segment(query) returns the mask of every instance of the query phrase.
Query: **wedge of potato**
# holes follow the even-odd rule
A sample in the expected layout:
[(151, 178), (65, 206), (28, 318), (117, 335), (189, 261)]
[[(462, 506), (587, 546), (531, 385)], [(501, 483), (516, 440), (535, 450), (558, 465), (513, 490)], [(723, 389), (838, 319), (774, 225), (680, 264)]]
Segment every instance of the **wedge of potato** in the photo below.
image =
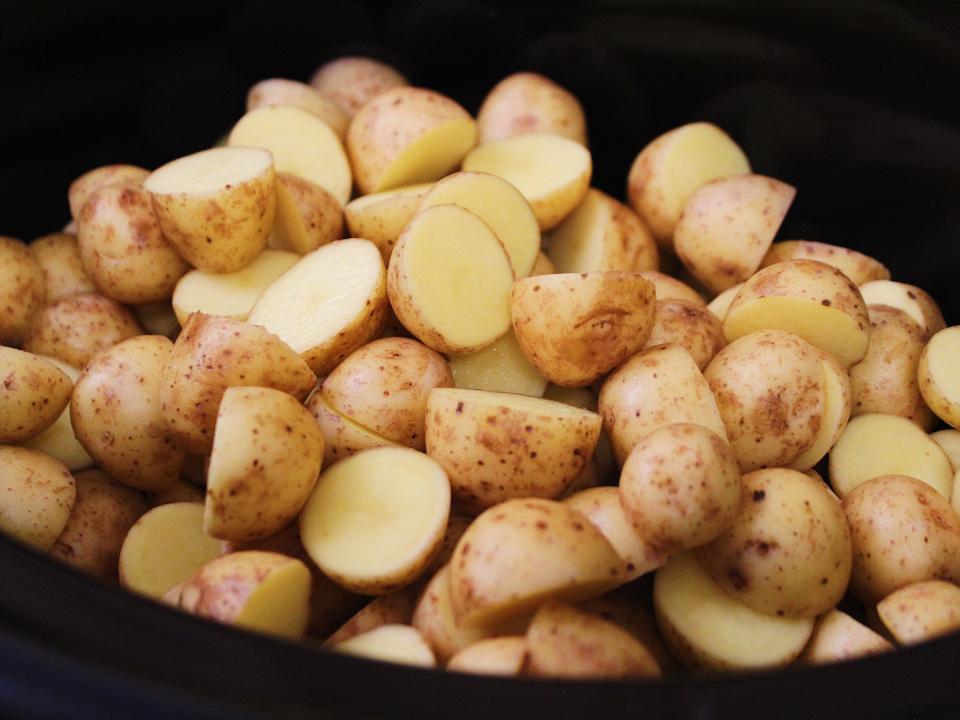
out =
[(267, 243), (270, 247), (293, 252), (303, 255), (331, 242), (342, 238), (344, 224), (342, 206), (338, 199), (322, 187), (306, 179), (287, 172), (279, 172), (277, 176), (276, 188), (277, 200), (275, 222)]
[(149, 176), (150, 171), (138, 166), (126, 164), (113, 164), (95, 168), (83, 174), (72, 182), (68, 190), (68, 201), (72, 218), (77, 218), (90, 195), (100, 188), (110, 184), (119, 183), (141, 183)]
[(310, 84), (326, 97), (335, 101), (351, 117), (371, 99), (391, 88), (408, 85), (406, 78), (392, 66), (370, 57), (351, 55), (337, 58), (325, 63), (316, 70), (310, 80)]
[(923, 351), (919, 361), (917, 375), (919, 388), (925, 402), (934, 413), (948, 424), (955, 428), (960, 427), (960, 348), (960, 326), (953, 326), (940, 331), (932, 336)]
[(818, 618), (811, 638), (800, 659), (801, 664), (817, 665), (850, 660), (893, 650), (891, 643), (868, 627), (840, 610), (833, 609)]
[(363, 450), (377, 447), (392, 446), (399, 447), (400, 445), (368, 429), (335, 410), (326, 400), (321, 392), (315, 392), (305, 405), (318, 423), (324, 438), (324, 456), (323, 467), (327, 468), (337, 461), (355, 454)]
[(4, 498), (0, 506), (0, 531), (40, 551), (46, 551), (51, 548), (65, 527), (74, 506), (76, 495), (76, 486), (74, 478), (66, 466), (57, 460), (36, 450), (14, 446), (0, 445), (0, 497)]
[(262, 326), (276, 335), (302, 356), (316, 374), (323, 375), (329, 372), (354, 350), (380, 335), (386, 321), (388, 304), (385, 268), (377, 248), (367, 240), (347, 239), (327, 244), (303, 257), (263, 292), (248, 316), (248, 323)]
[(548, 382), (527, 359), (520, 347), (512, 329), (492, 344), (475, 352), (452, 356), (448, 363), (456, 387), (471, 389), (513, 393), (539, 397), (543, 396)]
[(76, 234), (62, 232), (50, 234), (36, 239), (28, 246), (33, 256), (42, 268), (46, 289), (46, 302), (51, 303), (69, 295), (96, 291), (96, 287), (82, 265)]
[(953, 583), (940, 580), (930, 580), (906, 586), (892, 593), (877, 604), (877, 615), (900, 645), (917, 644), (960, 629), (960, 587)]
[(19, 443), (35, 437), (55, 423), (69, 402), (73, 386), (72, 379), (55, 364), (39, 356), (9, 347), (0, 346), (0, 365), (4, 379), (0, 386), (0, 443)]
[(248, 112), (261, 107), (277, 105), (291, 105), (311, 112), (327, 123), (340, 139), (344, 140), (351, 116), (334, 100), (324, 95), (314, 87), (297, 81), (281, 78), (269, 78), (256, 83), (249, 89), (246, 99), (246, 108)]
[(387, 624), (353, 637), (333, 647), (335, 651), (356, 656), (393, 663), (423, 667), (436, 667), (437, 663), (429, 647), (417, 630), (411, 626), (396, 624)]
[(816, 260), (833, 266), (840, 270), (855, 284), (859, 286), (871, 281), (890, 279), (890, 272), (882, 263), (871, 257), (851, 249), (820, 242), (801, 240), (789, 240), (774, 243), (767, 252), (760, 267), (764, 267), (791, 259), (807, 259)]
[(860, 291), (867, 305), (886, 305), (898, 308), (907, 313), (930, 337), (947, 327), (941, 311), (935, 300), (923, 290), (915, 286), (889, 280), (873, 280), (860, 285)]
[(572, 93), (543, 75), (531, 72), (520, 72), (511, 74), (496, 84), (483, 100), (477, 117), (479, 137), (481, 143), (532, 133), (546, 133), (560, 135), (587, 146), (586, 120), (582, 106)]
[(446, 666), (446, 670), (456, 672), (510, 677), (520, 675), (527, 660), (527, 645), (525, 636), (502, 636), (478, 641), (460, 651), (450, 659)]
[(357, 197), (344, 207), (344, 216), (351, 236), (371, 240), (380, 250), (385, 264), (388, 265), (393, 248), (403, 231), (419, 210), (422, 200), (432, 187), (434, 183), (422, 183)]
[(673, 343), (683, 348), (691, 355), (701, 372), (705, 369), (712, 359), (726, 344), (726, 340), (721, 321), (701, 305), (682, 300), (665, 300), (656, 302), (653, 327), (644, 348)]
[(19, 345), (30, 334), (31, 324), (46, 302), (45, 275), (40, 264), (23, 242), (13, 238), (0, 236), (0, 302), (5, 309), (0, 319), (0, 343), (7, 345)]

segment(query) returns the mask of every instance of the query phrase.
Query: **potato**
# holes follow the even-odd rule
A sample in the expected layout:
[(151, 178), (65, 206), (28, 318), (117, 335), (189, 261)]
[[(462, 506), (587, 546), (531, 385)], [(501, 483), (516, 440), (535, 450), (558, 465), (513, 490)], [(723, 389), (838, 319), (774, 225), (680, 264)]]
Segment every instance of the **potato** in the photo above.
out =
[(667, 555), (651, 542), (646, 533), (642, 533), (632, 525), (623, 505), (617, 487), (602, 486), (582, 490), (563, 499), (564, 504), (580, 512), (594, 524), (613, 547), (625, 564), (627, 581), (633, 580), (663, 565), (668, 560)]
[(472, 212), (487, 224), (500, 241), (508, 255), (515, 277), (519, 278), (526, 277), (530, 274), (540, 249), (541, 241), (537, 220), (530, 205), (518, 189), (502, 178), (483, 172), (459, 172), (448, 176), (435, 184), (424, 197), (420, 206), (420, 210), (439, 205), (454, 204)]
[(853, 400), (852, 416), (873, 413), (881, 413), (901, 416), (911, 420), (924, 429), (929, 429), (935, 421), (921, 394), (917, 378), (918, 365), (926, 343), (926, 334), (903, 310), (885, 305), (873, 305), (868, 307), (871, 331), (867, 352), (861, 362), (850, 368), (850, 378)]
[(526, 396), (456, 388), (435, 388), (428, 396), (426, 414), (426, 452), (441, 465), (447, 474), (454, 498), (473, 513), (511, 498), (533, 497), (556, 498), (579, 474), (595, 449), (601, 428), (601, 418), (594, 413), (559, 403)]
[(724, 318), (724, 331), (729, 342), (759, 330), (775, 329), (794, 333), (819, 348), (833, 355), (847, 368), (859, 362), (867, 352), (870, 330), (865, 302), (856, 286), (835, 267), (813, 260), (790, 260), (764, 268), (747, 280), (731, 304)]
[(685, 349), (691, 355), (701, 373), (714, 357), (726, 344), (721, 321), (701, 305), (682, 300), (665, 300), (656, 302), (653, 327), (644, 349), (659, 345), (674, 343)]
[(207, 562), (221, 556), (220, 542), (202, 532), (203, 505), (199, 503), (172, 503), (156, 507), (143, 514), (132, 526), (123, 541), (119, 557), (119, 578), (122, 585), (132, 591), (158, 600), (170, 589), (187, 580)]
[(894, 648), (888, 641), (844, 612), (834, 609), (817, 619), (813, 634), (800, 659), (801, 664), (818, 665), (849, 660), (890, 651)]
[(297, 253), (302, 255), (330, 242), (343, 238), (344, 217), (340, 203), (331, 193), (310, 181), (289, 173), (282, 172), (277, 175), (276, 190), (277, 195), (276, 214), (273, 229), (267, 241), (268, 247)]
[(150, 171), (138, 166), (126, 164), (114, 164), (95, 168), (80, 176), (71, 183), (68, 190), (68, 201), (72, 219), (78, 218), (84, 205), (91, 195), (99, 189), (115, 183), (142, 183), (150, 173)]
[(304, 256), (263, 292), (248, 315), (248, 323), (262, 326), (276, 335), (302, 356), (316, 374), (323, 375), (330, 372), (351, 352), (379, 336), (385, 325), (388, 306), (386, 272), (379, 253), (372, 243), (359, 239), (347, 239), (327, 244)]
[(418, 631), (406, 625), (387, 624), (353, 637), (333, 647), (335, 651), (366, 658), (400, 664), (424, 667), (436, 667), (436, 661), (430, 649)]
[(690, 670), (737, 671), (788, 666), (801, 654), (813, 630), (814, 618), (779, 617), (760, 613), (726, 593), (698, 563), (693, 550), (676, 555), (656, 573), (654, 585), (654, 604), (658, 624), (671, 651)]
[(526, 634), (528, 657), (526, 668), (528, 674), (541, 677), (593, 678), (660, 677), (660, 668), (648, 649), (632, 635), (618, 626), (599, 617), (557, 601), (548, 601), (536, 613)]
[(267, 106), (280, 105), (295, 106), (313, 113), (330, 126), (340, 140), (344, 140), (351, 116), (334, 100), (324, 95), (312, 86), (289, 79), (279, 78), (269, 78), (256, 83), (249, 89), (246, 99), (246, 112)]
[(829, 474), (832, 487), (842, 499), (859, 485), (880, 475), (906, 475), (926, 483), (946, 498), (950, 498), (954, 472), (949, 460), (937, 443), (915, 424), (899, 416), (880, 414), (866, 414), (852, 419), (831, 450), (829, 460)]
[(652, 284), (636, 273), (609, 271), (577, 274), (569, 273), (525, 278), (514, 283), (511, 299), (512, 324), (521, 350), (538, 371), (552, 383), (567, 386), (582, 386), (590, 384), (644, 347), (654, 325), (655, 292)]
[(0, 385), (0, 443), (18, 443), (31, 439), (53, 425), (69, 402), (73, 384), (71, 378), (54, 364), (39, 356), (12, 348), (0, 345), (0, 365), (4, 379)]
[[(353, 181), (350, 164), (340, 140), (330, 126), (311, 112), (297, 107), (281, 105), (255, 109), (245, 114), (234, 126), (229, 135), (227, 145), (245, 151), (250, 148), (263, 148), (271, 153), (276, 173), (288, 173), (302, 178), (326, 190), (343, 206), (349, 200)], [(267, 233), (272, 223), (272, 216), (267, 225)]]
[(273, 387), (303, 401), (315, 385), (316, 377), (305, 362), (279, 338), (261, 327), (195, 312), (191, 316), (177, 340), (163, 373), (160, 395), (163, 420), (168, 430), (187, 451), (196, 454), (208, 454), (212, 447), (217, 413), (223, 394), (228, 387)]
[(504, 139), (531, 133), (547, 133), (565, 137), (587, 146), (586, 120), (583, 109), (576, 97), (563, 87), (541, 74), (530, 72), (516, 72), (499, 81), (488, 93), (481, 104), (477, 118), (480, 143)]
[(295, 519), (315, 486), (319, 475), (324, 452), (323, 436), (319, 426), (307, 410), (293, 397), (273, 388), (231, 387), (224, 392), (217, 417), (213, 446), (208, 472), (203, 532), (214, 537), (239, 542), (261, 539), (277, 533)]
[(362, 194), (377, 193), (399, 187), (438, 180), (457, 168), (476, 141), (476, 124), (464, 108), (450, 98), (428, 89), (405, 86), (390, 88), (372, 99), (356, 112), (348, 129), (346, 146), (357, 186)]
[(75, 502), (76, 492), (75, 481), (69, 470), (60, 462), (36, 450), (0, 444), (0, 494), (4, 499), (0, 506), (0, 531), (30, 546), (42, 551), (49, 550), (67, 523)]
[(335, 101), (349, 116), (353, 116), (360, 108), (373, 98), (389, 89), (407, 85), (407, 79), (390, 65), (369, 57), (359, 56), (345, 56), (327, 62), (318, 68), (311, 77), (310, 84), (325, 96)]
[(376, 596), (324, 641), (324, 646), (333, 647), (351, 638), (382, 626), (394, 624), (410, 625), (417, 597), (410, 586), (384, 595)]
[(315, 392), (306, 404), (307, 408), (317, 421), (324, 438), (324, 453), (323, 468), (328, 467), (337, 461), (366, 449), (388, 446), (399, 446), (399, 444), (377, 434), (343, 415), (330, 406), (321, 392)]
[(179, 502), (184, 502), (203, 503), (205, 498), (205, 493), (204, 489), (192, 483), (182, 479), (177, 479), (174, 483), (161, 491), (147, 494), (147, 502), (151, 508), (161, 505)]
[(725, 441), (715, 433), (701, 426), (687, 423), (665, 425), (643, 438), (629, 454), (620, 475), (618, 492), (625, 517), (637, 534), (664, 558), (679, 550), (699, 546), (711, 541), (733, 524), (739, 513), (741, 504), (741, 475), (734, 454)]
[(119, 556), (125, 537), (132, 526), (149, 508), (140, 493), (115, 481), (103, 471), (95, 469), (78, 473), (74, 476), (76, 491), (76, 500), (66, 524), (49, 551), (51, 556), (105, 581), (117, 582)]
[(821, 365), (824, 372), (825, 408), (820, 420), (820, 427), (813, 444), (796, 458), (790, 467), (805, 472), (821, 461), (835, 444), (845, 429), (850, 418), (852, 405), (852, 393), (848, 373), (833, 356), (822, 352)]
[[(144, 189), (149, 194), (162, 233), (189, 263), (200, 269), (212, 272), (228, 272), (247, 266), (264, 247), (274, 221), (276, 209), (276, 175), (271, 153), (256, 147), (218, 147), (177, 159), (154, 171), (144, 182)], [(266, 111), (285, 108), (267, 108)]]
[(229, 554), (209, 561), (184, 583), (175, 606), (195, 615), (257, 632), (293, 639), (302, 637), (307, 626), (309, 609), (310, 571), (301, 561), (280, 554), (258, 551), (242, 551)]
[(711, 542), (696, 549), (697, 557), (707, 572), (729, 594), (758, 612), (789, 618), (812, 617), (833, 608), (844, 595), (850, 578), (852, 558), (851, 536), (840, 504), (825, 485), (797, 471), (781, 468), (756, 470), (742, 477), (740, 512), (732, 524)]
[(529, 202), (541, 230), (546, 231), (555, 227), (580, 204), (588, 192), (592, 171), (591, 153), (577, 142), (560, 136), (540, 133), (487, 142), (469, 152), (463, 160), (463, 171), (484, 172), (500, 176), (516, 187)]
[(960, 518), (950, 505), (949, 501), (920, 480), (902, 475), (883, 475), (873, 478), (856, 487), (843, 499), (842, 506), (849, 525), (853, 542), (854, 556), (851, 588), (863, 602), (870, 604), (911, 583), (935, 579), (960, 582)]
[(323, 381), (321, 391), (327, 403), (339, 413), (377, 434), (397, 443), (422, 451), (425, 447), (424, 418), (426, 411), (428, 393), (435, 387), (452, 387), (453, 378), (442, 356), (418, 342), (407, 338), (384, 338), (367, 344), (350, 354)]
[(700, 306), (706, 306), (705, 300), (697, 291), (687, 284), (669, 275), (653, 270), (640, 272), (640, 274), (654, 285), (657, 300), (684, 300)]
[(726, 441), (727, 435), (716, 401), (704, 377), (687, 351), (674, 344), (649, 349), (635, 355), (609, 376), (604, 383), (599, 396), (599, 412), (603, 419), (603, 426), (610, 440), (617, 463), (623, 465), (634, 446), (647, 435), (663, 426), (680, 422), (688, 422), (698, 424), (716, 433)]
[(429, 457), (412, 449), (386, 447), (366, 450), (337, 463), (323, 472), (300, 516), (301, 539), (309, 555), (323, 572), (340, 585), (360, 594), (384, 594), (409, 584), (431, 563), (442, 542), (450, 507), (450, 487), (443, 469)]
[(947, 456), (954, 471), (960, 468), (960, 430), (956, 430), (951, 428), (931, 433), (930, 436), (941, 448)]
[(27, 247), (20, 241), (10, 237), (0, 236), (0, 305), (3, 309), (3, 313), (0, 317), (0, 345), (19, 345), (29, 333), (31, 323), (43, 307), (46, 300), (45, 278), (43, 269)]
[[(595, 451), (578, 478), (565, 490), (561, 497), (568, 496), (576, 492), (606, 483), (616, 467), (615, 461), (609, 439), (605, 431), (601, 430)], [(585, 388), (570, 388), (554, 385), (548, 385), (544, 395), (545, 399), (560, 402), (597, 413), (598, 405), (597, 397), (589, 390)]]
[(115, 301), (96, 293), (89, 293), (69, 296), (46, 307), (38, 314), (23, 341), (23, 349), (39, 355), (51, 356), (77, 368), (84, 368), (96, 354), (124, 340), (141, 334), (141, 329), (130, 311)]
[(530, 272), (529, 276), (545, 275), (549, 274), (553, 274), (557, 271), (550, 259), (542, 250), (538, 252), (536, 260), (533, 267)]
[(805, 259), (816, 260), (833, 266), (840, 270), (855, 284), (859, 286), (874, 280), (890, 280), (890, 272), (882, 263), (871, 257), (851, 249), (814, 241), (796, 240), (777, 242), (770, 246), (760, 266), (761, 268), (791, 259)]
[(154, 492), (163, 490), (177, 481), (184, 463), (185, 452), (165, 426), (161, 405), (162, 375), (171, 356), (173, 345), (169, 339), (161, 336), (140, 336), (120, 343), (98, 354), (91, 362), (76, 384), (71, 401), (71, 420), (78, 439), (98, 464), (115, 479), (138, 490)]
[(674, 229), (673, 242), (676, 253), (686, 269), (714, 295), (746, 280), (757, 271), (781, 224), (796, 194), (795, 188), (776, 179), (754, 174), (743, 174), (713, 180), (702, 185), (691, 194)]
[(471, 389), (513, 393), (541, 397), (546, 389), (548, 382), (527, 359), (520, 348), (512, 328), (491, 345), (477, 351), (451, 357), (448, 364), (456, 387)]
[(46, 291), (46, 302), (51, 303), (73, 294), (96, 291), (96, 287), (83, 267), (76, 235), (63, 232), (43, 236), (30, 243), (28, 249), (42, 269)]
[(527, 660), (527, 645), (525, 636), (503, 636), (480, 640), (463, 649), (451, 658), (446, 666), (446, 670), (456, 672), (510, 677), (520, 675)]
[(245, 321), (255, 303), (266, 289), (300, 259), (297, 254), (278, 250), (263, 250), (252, 262), (241, 269), (225, 273), (214, 273), (201, 270), (193, 270), (184, 275), (177, 284), (172, 297), (173, 309), (180, 325), (185, 326), (190, 315), (195, 312), (216, 315), (238, 321)]
[(174, 341), (182, 328), (170, 300), (154, 303), (134, 306), (130, 308), (135, 318), (147, 334), (162, 335)]
[(953, 326), (940, 331), (933, 335), (923, 350), (919, 360), (917, 375), (920, 393), (929, 408), (939, 417), (954, 428), (960, 427), (960, 373), (957, 362), (960, 357), (960, 326)]
[(344, 217), (351, 236), (369, 240), (379, 247), (385, 264), (389, 264), (393, 248), (403, 231), (419, 210), (423, 199), (434, 183), (422, 183), (397, 188), (356, 198), (344, 207)]
[(718, 295), (707, 305), (707, 309), (722, 323), (730, 306), (744, 284), (740, 283), (729, 288)]
[(887, 305), (901, 309), (917, 322), (930, 338), (946, 326), (943, 316), (935, 300), (926, 292), (915, 286), (888, 280), (873, 280), (860, 285), (860, 291), (864, 300), (867, 305)]
[(422, 210), (407, 227), (395, 247), (390, 261), (387, 286), (390, 303), (400, 322), (423, 343), (440, 352), (456, 354), (476, 351), (490, 345), (510, 329), (510, 294), (514, 277), (508, 255), (496, 236), (482, 220), (468, 210), (452, 205), (442, 205)]
[(904, 645), (917, 644), (960, 629), (960, 586), (940, 580), (929, 580), (905, 586), (893, 592), (877, 604), (877, 612), (881, 620), (899, 644)]
[(450, 591), (456, 620), (462, 625), (493, 625), (526, 615), (547, 599), (576, 602), (598, 596), (625, 582), (625, 570), (622, 560), (596, 527), (581, 513), (558, 502), (533, 498), (510, 500), (488, 509), (471, 524), (458, 543), (450, 565)]
[(743, 152), (725, 132), (711, 123), (699, 122), (680, 126), (660, 136), (648, 144), (636, 157), (629, 171), (627, 190), (629, 204), (647, 223), (661, 247), (671, 249), (674, 229), (690, 196), (698, 187), (712, 180), (750, 172), (750, 166)]

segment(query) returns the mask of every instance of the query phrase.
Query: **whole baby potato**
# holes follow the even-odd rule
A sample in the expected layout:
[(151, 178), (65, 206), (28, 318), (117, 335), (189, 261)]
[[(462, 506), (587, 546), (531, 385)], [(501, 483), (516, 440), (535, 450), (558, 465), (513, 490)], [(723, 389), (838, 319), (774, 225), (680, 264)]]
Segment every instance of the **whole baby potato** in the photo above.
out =
[(561, 135), (587, 146), (586, 120), (582, 106), (573, 94), (550, 79), (538, 73), (520, 72), (508, 76), (495, 85), (484, 99), (477, 116), (479, 142), (503, 139), (529, 133), (548, 133)]
[(45, 280), (42, 268), (24, 243), (13, 238), (0, 236), (0, 311), (0, 343), (7, 345), (18, 345), (23, 341), (34, 318), (44, 305), (46, 297)]
[(653, 328), (644, 348), (670, 343), (674, 343), (686, 349), (702, 372), (714, 357), (726, 344), (721, 321), (715, 315), (700, 304), (682, 300), (657, 300)]
[(391, 88), (408, 85), (407, 79), (396, 69), (385, 63), (370, 57), (352, 55), (340, 57), (325, 63), (316, 70), (310, 80), (310, 84), (324, 96), (334, 100), (348, 116), (352, 116), (371, 99)]
[(2, 378), (0, 385), (0, 443), (19, 443), (36, 436), (52, 425), (67, 406), (73, 386), (71, 379), (51, 362), (30, 353), (0, 345), (0, 371)]
[(83, 174), (72, 182), (68, 190), (68, 201), (72, 218), (78, 218), (87, 199), (97, 190), (108, 185), (116, 183), (142, 183), (150, 173), (150, 171), (138, 166), (126, 164), (112, 164), (95, 168)]
[(67, 523), (75, 501), (76, 493), (75, 481), (69, 470), (60, 462), (38, 451), (14, 446), (0, 445), (0, 497), (4, 498), (0, 506), (0, 531), (41, 551), (49, 550)]
[(77, 237), (74, 233), (59, 232), (50, 234), (36, 239), (28, 245), (30, 251), (43, 270), (46, 289), (46, 302), (51, 303), (69, 295), (96, 291), (97, 289), (82, 265)]

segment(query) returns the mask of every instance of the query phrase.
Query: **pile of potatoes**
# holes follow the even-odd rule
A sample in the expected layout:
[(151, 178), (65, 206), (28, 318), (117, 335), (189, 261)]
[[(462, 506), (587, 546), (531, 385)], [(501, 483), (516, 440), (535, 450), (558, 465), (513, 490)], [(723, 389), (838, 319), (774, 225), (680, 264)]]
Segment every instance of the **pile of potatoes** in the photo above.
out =
[(592, 163), (583, 109), (573, 95), (541, 75), (518, 72), (493, 87), (475, 118), (458, 103), (369, 58), (346, 57), (322, 66), (308, 84), (269, 78), (250, 89), (247, 109), (222, 144), (152, 169), (112, 164), (86, 172), (69, 187), (70, 225), (31, 243), (0, 237), (0, 530), (86, 573), (204, 618), (382, 660), (474, 673), (566, 677), (655, 677), (682, 671), (732, 671), (841, 661), (960, 629), (960, 327), (947, 327), (934, 299), (857, 250), (812, 241), (775, 239), (797, 191), (786, 182), (754, 173), (739, 146), (716, 126), (699, 121), (668, 131), (641, 149), (629, 173), (625, 203), (591, 187)]

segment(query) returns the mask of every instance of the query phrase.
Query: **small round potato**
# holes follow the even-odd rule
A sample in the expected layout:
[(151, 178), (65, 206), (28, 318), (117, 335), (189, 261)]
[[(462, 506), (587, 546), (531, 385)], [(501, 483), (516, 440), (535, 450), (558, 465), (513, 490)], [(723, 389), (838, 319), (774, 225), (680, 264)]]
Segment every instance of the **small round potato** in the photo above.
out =
[(0, 504), (0, 531), (43, 552), (49, 550), (66, 526), (75, 501), (76, 489), (75, 481), (69, 470), (60, 462), (38, 451), (14, 446), (0, 445), (0, 496), (3, 500)]
[(46, 302), (51, 303), (69, 295), (96, 291), (96, 287), (83, 267), (76, 235), (63, 232), (46, 235), (30, 243), (29, 249), (43, 270), (46, 289)]
[(68, 200), (72, 219), (78, 218), (87, 199), (100, 188), (115, 183), (141, 183), (149, 176), (150, 171), (138, 166), (123, 164), (113, 164), (95, 168), (82, 175), (71, 183), (68, 192)]
[(791, 259), (807, 259), (816, 260), (836, 267), (858, 286), (874, 280), (890, 280), (890, 271), (878, 260), (851, 249), (814, 241), (798, 240), (790, 240), (773, 243), (760, 264), (761, 268)]
[(519, 72), (508, 76), (496, 84), (485, 97), (478, 112), (477, 120), (480, 143), (532, 133), (548, 133), (563, 136), (587, 146), (586, 120), (583, 109), (576, 97), (566, 89), (541, 74), (530, 72)]
[(923, 351), (919, 360), (917, 377), (920, 391), (925, 402), (934, 413), (948, 424), (955, 428), (960, 427), (960, 362), (960, 326), (953, 326), (940, 331), (931, 337)]
[(325, 63), (316, 70), (310, 80), (310, 84), (323, 95), (333, 100), (351, 117), (364, 105), (373, 98), (389, 89), (407, 85), (407, 79), (393, 67), (374, 58), (362, 56), (344, 56)]
[(702, 372), (714, 357), (726, 344), (722, 323), (715, 315), (700, 304), (682, 300), (657, 300), (653, 328), (644, 348), (671, 343), (677, 344), (688, 352)]
[(43, 269), (24, 243), (13, 238), (0, 236), (0, 318), (0, 344), (9, 345), (19, 345), (28, 333), (31, 323), (46, 301), (45, 279)]
[(246, 100), (246, 108), (248, 112), (264, 106), (281, 105), (292, 105), (310, 111), (326, 122), (342, 141), (345, 137), (350, 118), (349, 114), (334, 100), (326, 96), (310, 85), (285, 78), (269, 78), (256, 83), (249, 89)]
[(73, 387), (70, 377), (51, 362), (41, 357), (5, 346), (0, 346), (0, 371), (3, 379), (0, 383), (0, 443), (20, 443), (36, 436), (51, 426), (67, 406)]

